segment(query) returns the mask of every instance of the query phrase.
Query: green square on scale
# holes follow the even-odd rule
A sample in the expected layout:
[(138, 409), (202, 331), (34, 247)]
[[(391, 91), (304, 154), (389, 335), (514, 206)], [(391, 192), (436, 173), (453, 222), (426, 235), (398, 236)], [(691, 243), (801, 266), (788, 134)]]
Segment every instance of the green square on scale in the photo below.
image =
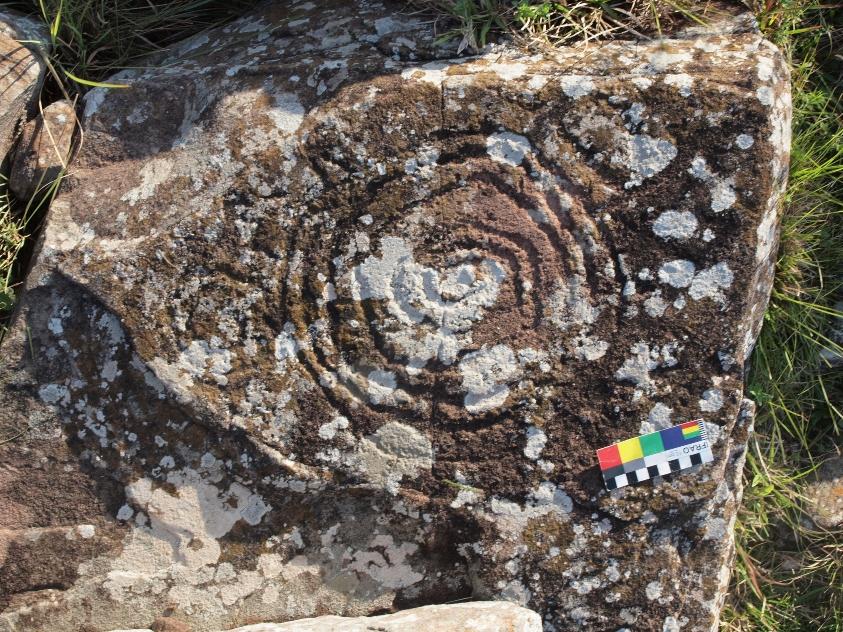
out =
[(649, 434), (639, 437), (644, 456), (654, 455), (665, 450), (664, 446), (659, 432)]

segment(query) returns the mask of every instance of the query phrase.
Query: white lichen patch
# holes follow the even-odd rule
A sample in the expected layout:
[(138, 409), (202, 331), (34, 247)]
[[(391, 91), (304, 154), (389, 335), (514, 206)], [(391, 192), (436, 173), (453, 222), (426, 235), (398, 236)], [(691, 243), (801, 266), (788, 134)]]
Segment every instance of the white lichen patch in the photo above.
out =
[(735, 143), (740, 149), (744, 150), (748, 149), (753, 146), (754, 140), (752, 136), (745, 134), (740, 134), (735, 138)]
[(455, 509), (469, 505), (472, 505), (482, 500), (483, 496), (479, 490), (465, 489), (460, 489), (457, 494), (456, 498), (450, 503), (450, 507)]
[(668, 210), (659, 215), (653, 224), (653, 232), (661, 238), (667, 240), (672, 239), (683, 240), (692, 238), (698, 227), (698, 221), (695, 215), (688, 211), (682, 211)]
[(551, 513), (567, 517), (573, 510), (573, 499), (560, 487), (551, 482), (545, 481), (531, 491), (523, 506), (515, 502), (497, 497), (493, 497), (489, 503), (489, 509), (491, 513), (502, 518), (509, 517), (515, 519), (511, 521), (505, 519), (497, 521), (502, 527), (509, 521), (511, 526), (526, 527), (530, 519), (543, 516)]
[(690, 285), (688, 292), (689, 296), (695, 300), (700, 300), (704, 298), (709, 298), (722, 305), (725, 304), (725, 296), (722, 290), (731, 286), (734, 276), (727, 263), (721, 262), (707, 269), (701, 271), (695, 275)]
[(645, 434), (655, 432), (670, 427), (672, 425), (672, 419), (673, 409), (659, 401), (651, 408), (646, 421), (642, 421), (638, 434)]
[(557, 287), (550, 299), (549, 304), (551, 311), (551, 322), (563, 331), (577, 327), (581, 327), (594, 324), (601, 310), (592, 304), (589, 287), (583, 276), (579, 274), (575, 274), (566, 279), (558, 279)]
[(486, 147), (487, 153), (492, 160), (514, 167), (520, 165), (523, 161), (525, 156), (532, 151), (532, 147), (529, 141), (526, 137), (510, 132), (500, 132), (488, 136), (486, 140)]
[(670, 69), (674, 66), (679, 66), (693, 59), (693, 53), (689, 51), (674, 52), (664, 49), (658, 49), (648, 54), (649, 70), (654, 73), (662, 73)]
[(139, 173), (141, 180), (139, 185), (125, 193), (120, 199), (127, 202), (132, 207), (140, 201), (153, 197), (158, 187), (168, 181), (171, 177), (175, 163), (171, 158), (161, 157), (163, 158), (153, 158), (146, 162), (140, 170)]
[(404, 164), (404, 171), (408, 174), (415, 174), (420, 177), (430, 177), (434, 174), (433, 167), (439, 158), (440, 152), (438, 148), (431, 146), (423, 146), (417, 150), (415, 156), (406, 160)]
[(345, 282), (355, 300), (375, 299), (386, 301), (386, 311), (395, 318), (396, 327), (385, 334), (388, 341), (397, 348), (408, 361), (408, 372), (419, 371), (434, 357), (445, 364), (453, 364), (460, 350), (470, 341), (468, 334), (475, 323), (483, 319), (485, 309), (495, 303), (502, 283), (506, 276), (506, 270), (496, 260), (484, 259), (478, 263), (463, 263), (441, 272), (416, 263), (411, 250), (403, 238), (386, 237), (381, 240), (379, 257), (372, 255), (346, 275)]
[(667, 74), (663, 80), (665, 84), (678, 88), (680, 95), (684, 97), (690, 96), (693, 83), (693, 79), (690, 75), (683, 73), (678, 73), (674, 74)]
[(694, 263), (686, 260), (675, 260), (662, 264), (658, 272), (659, 280), (676, 288), (688, 288), (688, 294), (694, 301), (709, 298), (721, 305), (725, 305), (725, 296), (722, 291), (731, 286), (734, 276), (727, 263), (721, 262), (709, 268), (697, 272)]
[(575, 340), (574, 355), (578, 360), (589, 361), (595, 361), (603, 357), (606, 353), (610, 346), (608, 342), (587, 336), (581, 335)]
[(466, 355), (460, 360), (459, 369), (462, 376), (462, 388), (467, 392), (464, 398), (464, 404), (469, 413), (480, 413), (503, 405), (510, 393), (508, 383), (516, 379), (521, 375), (520, 364), (511, 348), (502, 344), (489, 348), (484, 347), (477, 351)]
[(223, 347), (223, 341), (214, 335), (210, 341), (194, 340), (181, 352), (174, 363), (170, 363), (162, 358), (155, 358), (147, 364), (153, 372), (155, 377), (183, 402), (191, 401), (192, 397), (191, 390), (195, 379), (211, 380), (219, 386), (224, 386), (228, 384), (227, 373), (231, 372), (233, 355), (231, 351)]
[(677, 147), (667, 139), (655, 138), (646, 134), (639, 134), (630, 136), (626, 145), (626, 151), (622, 154), (614, 154), (611, 159), (612, 164), (625, 164), (630, 170), (630, 180), (623, 185), (628, 189), (634, 186), (640, 186), (645, 178), (649, 178), (664, 170), (677, 155)]
[(734, 188), (734, 176), (726, 178), (719, 176), (710, 170), (704, 158), (700, 156), (696, 156), (693, 160), (689, 171), (694, 177), (706, 183), (709, 187), (711, 197), (710, 208), (715, 212), (721, 212), (732, 207), (737, 200), (736, 194)]
[(700, 410), (704, 412), (716, 412), (720, 410), (724, 404), (724, 400), (722, 390), (715, 388), (705, 390), (698, 403)]
[(530, 426), (527, 430), (526, 436), (527, 438), (525, 447), (523, 452), (526, 457), (532, 460), (537, 460), (540, 458), (541, 454), (544, 449), (548, 439), (546, 433), (542, 430), (534, 426)]
[(678, 343), (669, 343), (662, 346), (655, 345), (651, 347), (648, 343), (643, 341), (633, 344), (630, 348), (630, 356), (625, 360), (623, 365), (615, 373), (615, 378), (619, 381), (626, 381), (635, 384), (640, 391), (651, 392), (654, 388), (655, 384), (650, 375), (651, 371), (661, 367), (673, 367), (679, 362), (674, 354), (680, 349)]
[(380, 585), (386, 588), (395, 589), (405, 588), (417, 583), (424, 579), (424, 575), (414, 570), (406, 559), (420, 549), (416, 543), (408, 542), (396, 543), (391, 535), (384, 535), (378, 534), (373, 537), (366, 550), (360, 550), (353, 553), (351, 562), (348, 566), (349, 569), (369, 576)]
[(526, 367), (532, 365), (537, 366), (541, 372), (546, 373), (551, 370), (551, 366), (548, 360), (548, 353), (544, 351), (528, 347), (518, 350), (518, 359), (522, 367)]
[(376, 404), (391, 403), (393, 400), (393, 394), (397, 387), (396, 375), (393, 372), (381, 370), (374, 370), (368, 373), (368, 383), (367, 390), (371, 403)]
[(48, 404), (56, 405), (57, 404), (68, 405), (70, 402), (70, 392), (66, 385), (54, 384), (50, 383), (44, 385), (39, 388), (39, 396), (42, 401)]
[[(102, 586), (113, 601), (122, 602), (145, 593), (170, 602), (190, 612), (197, 608), (209, 610), (223, 607), (226, 600), (230, 605), (260, 587), (263, 577), (232, 576), (250, 589), (230, 600), (225, 599), (220, 586), (216, 585), (194, 588), (200, 584), (208, 582), (218, 573), (223, 577), (224, 571), (235, 572), (217, 565), (222, 552), (219, 540), (241, 520), (250, 525), (258, 525), (270, 509), (261, 497), (239, 483), (234, 483), (226, 490), (220, 489), (193, 470), (185, 469), (170, 472), (167, 477), (168, 487), (156, 487), (151, 479), (141, 478), (126, 487), (127, 499), (138, 511), (135, 522), (124, 544), (122, 552), (110, 562), (110, 569)], [(123, 519), (131, 518), (132, 508), (120, 510)]]
[(560, 84), (565, 95), (575, 100), (581, 97), (589, 94), (594, 90), (595, 86), (593, 80), (587, 76), (565, 76), (560, 79)]
[(615, 119), (599, 114), (589, 114), (577, 116), (569, 115), (564, 118), (565, 123), (571, 133), (577, 137), (579, 145), (591, 150), (598, 142), (603, 150), (599, 153), (602, 161), (607, 155), (610, 163), (613, 167), (630, 170), (629, 180), (624, 185), (626, 189), (641, 185), (644, 179), (652, 177), (664, 170), (677, 155), (677, 148), (670, 140), (651, 136), (645, 133), (633, 134)]
[(83, 116), (86, 120), (91, 118), (101, 107), (109, 90), (103, 87), (97, 87), (89, 91), (84, 97), (84, 104), (85, 104)]
[(662, 264), (658, 272), (659, 280), (676, 288), (684, 288), (690, 286), (694, 278), (696, 268), (692, 261), (685, 260), (675, 260)]
[(305, 346), (294, 337), (295, 326), (289, 322), (284, 325), (282, 332), (278, 334), (274, 340), (274, 355), (276, 363), (276, 370), (283, 373), (289, 365), (298, 361), (297, 356), (298, 352), (302, 350)]
[(769, 202), (768, 207), (763, 217), (756, 230), (757, 241), (756, 256), (755, 255), (756, 262), (764, 262), (769, 260), (777, 240), (778, 218), (778, 208), (779, 200), (778, 195), (774, 194)]
[(668, 305), (662, 297), (661, 290), (656, 290), (653, 294), (644, 301), (644, 310), (650, 317), (654, 318), (661, 317), (667, 309)]
[(96, 530), (95, 526), (90, 524), (82, 524), (77, 526), (76, 530), (79, 535), (83, 539), (89, 539), (95, 536)]
[(337, 416), (331, 421), (321, 425), (318, 430), (318, 436), (323, 439), (328, 440), (334, 439), (339, 431), (347, 429), (349, 426), (349, 422), (347, 418), (343, 416)]
[(658, 581), (654, 581), (647, 584), (645, 591), (647, 599), (652, 601), (660, 598), (662, 594), (662, 585)]
[(773, 78), (774, 70), (774, 62), (769, 56), (758, 56), (757, 73), (758, 79), (765, 82), (769, 81)]
[(303, 106), (296, 95), (292, 93), (281, 92), (271, 94), (271, 106), (264, 109), (265, 114), (271, 119), (277, 129), (284, 134), (291, 134), (297, 131), (303, 122), (305, 111)]

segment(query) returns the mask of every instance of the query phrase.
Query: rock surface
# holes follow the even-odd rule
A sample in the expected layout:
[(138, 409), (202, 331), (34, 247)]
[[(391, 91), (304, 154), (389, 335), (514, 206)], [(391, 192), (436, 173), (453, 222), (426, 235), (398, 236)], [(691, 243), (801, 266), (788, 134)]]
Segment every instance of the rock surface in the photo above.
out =
[[(227, 27), (188, 41), (156, 67), (120, 73), (132, 90), (90, 92), (85, 107), (86, 143), (54, 204), (0, 370), (0, 597), (0, 631), (144, 628), (169, 613), (200, 631), (331, 614), (358, 616), (471, 598), (521, 603), (541, 614), (545, 630), (712, 630), (728, 583), (733, 525), (752, 407), (743, 397), (742, 374), (767, 303), (789, 141), (789, 95), (786, 69), (777, 50), (752, 32), (649, 43), (622, 42), (530, 56), (502, 46), (468, 59), (435, 46), (430, 24), (374, 2), (272, 5)], [(593, 450), (611, 442), (701, 415), (707, 420), (716, 462), (673, 477), (609, 493), (603, 488)]]
[(833, 457), (822, 464), (817, 472), (817, 480), (808, 485), (806, 492), (809, 514), (814, 523), (825, 529), (836, 529), (843, 526), (843, 457)]
[[(264, 623), (235, 628), (229, 632), (368, 632), (376, 630), (380, 632), (542, 632), (542, 622), (538, 614), (525, 608), (504, 602), (472, 602), (459, 604), (425, 606), (387, 615), (349, 618), (330, 615), (284, 623)], [(133, 632), (153, 632), (149, 630), (134, 630)], [(113, 632), (131, 632), (117, 630)]]
[(24, 125), (16, 150), (9, 180), (9, 187), (20, 200), (28, 200), (38, 192), (46, 192), (68, 163), (76, 122), (74, 106), (68, 100), (60, 100), (49, 105), (32, 120)]
[(44, 50), (48, 48), (49, 36), (44, 26), (29, 18), (9, 10), (0, 10), (0, 161), (5, 159), (13, 145), (19, 122), (35, 106), (46, 68), (42, 55)]

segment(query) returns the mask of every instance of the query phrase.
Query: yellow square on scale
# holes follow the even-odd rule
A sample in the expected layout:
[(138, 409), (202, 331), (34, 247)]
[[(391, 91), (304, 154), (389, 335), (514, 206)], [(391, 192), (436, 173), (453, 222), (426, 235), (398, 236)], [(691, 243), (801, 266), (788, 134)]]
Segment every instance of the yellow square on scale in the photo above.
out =
[(635, 437), (619, 443), (618, 448), (622, 463), (626, 463), (634, 460), (643, 458), (643, 453), (639, 438)]

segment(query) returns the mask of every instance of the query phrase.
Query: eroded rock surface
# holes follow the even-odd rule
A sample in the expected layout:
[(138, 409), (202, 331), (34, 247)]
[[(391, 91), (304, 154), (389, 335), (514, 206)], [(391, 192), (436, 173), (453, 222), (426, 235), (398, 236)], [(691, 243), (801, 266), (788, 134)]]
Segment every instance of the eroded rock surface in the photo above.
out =
[(7, 9), (0, 9), (0, 161), (4, 160), (12, 147), (19, 122), (33, 109), (37, 100), (46, 69), (43, 54), (49, 47), (49, 35), (43, 25), (27, 17)]
[[(18, 437), (0, 445), (1, 630), (144, 628), (166, 613), (201, 631), (330, 614), (357, 616), (464, 599), (512, 601), (540, 612), (545, 629), (710, 630), (716, 623), (728, 577), (742, 461), (753, 410), (743, 397), (742, 374), (766, 305), (789, 142), (789, 97), (786, 70), (776, 49), (752, 32), (650, 43), (617, 43), (532, 56), (501, 46), (480, 57), (453, 59), (453, 50), (435, 48), (430, 25), (375, 2), (275, 5), (183, 45), (157, 67), (120, 74), (132, 90), (91, 92), (85, 105), (86, 144), (51, 213), (0, 373), (1, 438)], [(716, 462), (668, 479), (609, 493), (603, 487), (593, 450), (616, 440), (699, 416), (708, 421)]]

